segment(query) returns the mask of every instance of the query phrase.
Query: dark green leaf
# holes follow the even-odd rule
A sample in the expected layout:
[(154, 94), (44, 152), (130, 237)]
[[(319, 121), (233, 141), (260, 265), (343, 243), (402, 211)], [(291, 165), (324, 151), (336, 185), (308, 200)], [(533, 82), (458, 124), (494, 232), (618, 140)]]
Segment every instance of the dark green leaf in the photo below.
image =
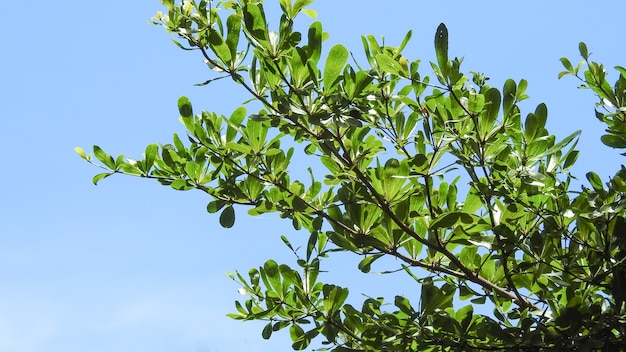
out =
[(273, 326), (272, 322), (270, 322), (266, 324), (262, 331), (262, 335), (263, 339), (267, 339), (266, 340), (270, 338), (273, 331), (272, 324)]
[(384, 255), (382, 254), (376, 254), (378, 255), (373, 255), (367, 256), (362, 260), (359, 262), (358, 267), (362, 272), (367, 273), (371, 270), (371, 264), (376, 260), (382, 256)]
[(229, 205), (225, 208), (224, 209), (220, 215), (219, 221), (221, 226), (225, 228), (229, 228), (233, 227), (235, 220), (235, 214), (234, 207)]
[(409, 300), (405, 297), (400, 296), (396, 296), (394, 301), (394, 305), (399, 308), (402, 312), (410, 316), (412, 316), (415, 312), (415, 311), (411, 305)]
[(437, 60), (439, 68), (445, 77), (447, 76), (448, 68), (448, 31), (445, 24), (441, 23), (438, 27), (436, 32), (434, 41)]
[(612, 134), (606, 134), (601, 136), (601, 142), (610, 147), (615, 148), (621, 149), (626, 148), (626, 138), (620, 135)]
[(186, 96), (181, 96), (178, 101), (178, 108), (181, 116), (184, 117), (192, 117), (193, 113), (192, 106), (190, 102)]
[(211, 213), (215, 213), (222, 209), (227, 203), (223, 200), (220, 199), (209, 202), (207, 205), (207, 212)]
[(267, 48), (268, 33), (265, 15), (262, 9), (256, 4), (251, 2), (247, 2), (243, 8), (244, 12), (244, 22), (247, 30), (258, 43)]
[(574, 150), (569, 153), (568, 154), (563, 165), (563, 170), (566, 170), (570, 168), (576, 161), (578, 157), (580, 151)]

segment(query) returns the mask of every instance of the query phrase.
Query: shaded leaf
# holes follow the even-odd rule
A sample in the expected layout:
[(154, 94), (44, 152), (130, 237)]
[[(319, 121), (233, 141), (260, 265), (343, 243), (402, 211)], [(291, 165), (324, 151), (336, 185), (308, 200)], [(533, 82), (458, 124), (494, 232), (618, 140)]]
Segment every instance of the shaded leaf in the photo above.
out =
[(221, 226), (225, 228), (229, 228), (233, 227), (235, 220), (235, 214), (234, 207), (229, 205), (225, 208), (224, 209), (220, 215), (219, 220)]
[(181, 96), (178, 101), (178, 108), (181, 116), (184, 117), (191, 117), (193, 114), (192, 106), (189, 100), (186, 96)]

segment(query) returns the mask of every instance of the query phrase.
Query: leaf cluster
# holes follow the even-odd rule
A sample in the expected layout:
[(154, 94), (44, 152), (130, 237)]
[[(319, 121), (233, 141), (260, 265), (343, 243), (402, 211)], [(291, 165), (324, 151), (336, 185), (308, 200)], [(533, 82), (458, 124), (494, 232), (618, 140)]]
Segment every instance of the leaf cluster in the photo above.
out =
[[(222, 227), (234, 227), (236, 210), (245, 207), (251, 217), (272, 212), (291, 222), (294, 229), (310, 234), (303, 258), (285, 237), (283, 241), (296, 257), (296, 268), (270, 260), (244, 276), (237, 272), (231, 275), (248, 299), (236, 303), (235, 319), (267, 321), (261, 336), (269, 339), (273, 332), (288, 328), (295, 349), (305, 349), (316, 338), (333, 351), (517, 351), (612, 350), (625, 344), (624, 294), (626, 290), (624, 196), (626, 189), (626, 168), (605, 184), (594, 172), (586, 175), (591, 186), (573, 192), (569, 170), (580, 154), (575, 148), (580, 130), (560, 139), (545, 129), (549, 109), (542, 103), (523, 115), (519, 103), (527, 98), (527, 81), (506, 80), (501, 88), (488, 85), (484, 74), (461, 70), (462, 59), (449, 57), (447, 28), (441, 23), (434, 36), (436, 62), (430, 62), (431, 75), (425, 75), (418, 59), (411, 61), (401, 54), (412, 36), (410, 31), (398, 46), (391, 46), (368, 34), (361, 38), (367, 66), (348, 62), (351, 53), (341, 43), (323, 52), (324, 33), (320, 21), (311, 23), (305, 36), (293, 28), (300, 11), (315, 16), (315, 11), (305, 9), (312, 1), (280, 1), (282, 14), (276, 31), (271, 30), (260, 0), (210, 2), (162, 0), (167, 14), (158, 13), (153, 21), (178, 36), (178, 47), (199, 51), (210, 69), (217, 75), (202, 84), (227, 77), (262, 107), (252, 113), (242, 105), (229, 116), (194, 110), (186, 96), (178, 100), (180, 119), (187, 131), (186, 142), (175, 133), (172, 144), (149, 144), (141, 160), (110, 156), (96, 145), (90, 155), (77, 147), (80, 157), (107, 170), (93, 178), (94, 184), (115, 172), (153, 179), (176, 190), (200, 190), (210, 196), (206, 211), (218, 214)], [(357, 269), (366, 273), (380, 264), (382, 273), (404, 275), (421, 293), (418, 300), (398, 295), (388, 304), (384, 298), (369, 297), (359, 306), (348, 303), (349, 288), (319, 281), (323, 259), (337, 252), (349, 252), (361, 259)], [(612, 147), (626, 148), (624, 136), (624, 70), (615, 86), (607, 85), (602, 65), (587, 61), (586, 46), (580, 50), (589, 68), (582, 77), (566, 58), (562, 60), (567, 72), (578, 77), (601, 98), (599, 119), (610, 127), (601, 141)], [(310, 164), (307, 180), (297, 180), (291, 170)], [(387, 265), (381, 258), (395, 258), (395, 268)]]

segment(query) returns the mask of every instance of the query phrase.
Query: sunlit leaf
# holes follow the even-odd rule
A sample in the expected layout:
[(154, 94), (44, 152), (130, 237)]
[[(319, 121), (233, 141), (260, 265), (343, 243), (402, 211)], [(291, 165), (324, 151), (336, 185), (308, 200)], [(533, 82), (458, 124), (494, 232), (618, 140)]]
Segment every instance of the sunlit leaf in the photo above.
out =
[(337, 44), (331, 48), (328, 54), (324, 70), (323, 79), (325, 87), (324, 88), (325, 92), (329, 93), (335, 85), (336, 81), (344, 67), (346, 63), (349, 54), (347, 49), (343, 45)]

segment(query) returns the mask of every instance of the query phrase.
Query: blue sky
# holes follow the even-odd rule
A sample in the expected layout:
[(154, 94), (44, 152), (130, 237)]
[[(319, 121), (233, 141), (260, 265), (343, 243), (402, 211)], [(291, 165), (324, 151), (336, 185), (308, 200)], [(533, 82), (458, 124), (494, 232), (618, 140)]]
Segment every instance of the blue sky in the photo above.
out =
[[(98, 144), (108, 152), (137, 158), (148, 143), (170, 142), (172, 133), (185, 133), (178, 120), (176, 102), (179, 96), (188, 95), (196, 108), (229, 114), (247, 97), (225, 80), (203, 87), (192, 86), (213, 76), (195, 52), (184, 52), (175, 47), (163, 29), (146, 23), (162, 7), (157, 0), (92, 5), (78, 0), (8, 2), (3, 7), (0, 64), (0, 166), (0, 350), (17, 352), (52, 351), (164, 351), (264, 351), (289, 350), (290, 341), (286, 332), (264, 342), (259, 335), (262, 324), (234, 322), (224, 316), (233, 309), (238, 287), (223, 272), (238, 269), (243, 272), (271, 258), (293, 264), (293, 258), (278, 237), (284, 233), (296, 244), (307, 239), (273, 217), (246, 218), (242, 210), (234, 229), (220, 229), (217, 217), (206, 214), (205, 207), (209, 199), (199, 192), (177, 192), (149, 181), (126, 177), (111, 177), (94, 188), (90, 178), (99, 171), (76, 157), (73, 147)], [(439, 22), (448, 24), (451, 56), (465, 56), (464, 69), (488, 73), (493, 86), (501, 86), (506, 78), (528, 79), (530, 100), (521, 106), (528, 112), (541, 102), (548, 103), (550, 131), (560, 137), (582, 128), (580, 159), (573, 172), (581, 176), (593, 169), (606, 178), (624, 161), (618, 152), (601, 146), (598, 140), (604, 128), (593, 118), (593, 95), (575, 88), (579, 83), (570, 78), (557, 80), (561, 55), (577, 60), (577, 43), (585, 40), (594, 58), (607, 66), (626, 65), (621, 23), (626, 5), (620, 1), (519, 2), (395, 1), (318, 1), (312, 5), (331, 37), (325, 48), (340, 42), (359, 55), (361, 51), (360, 34), (384, 35), (388, 44), (396, 45), (410, 28), (414, 36), (404, 56), (423, 59), (422, 73), (430, 73), (427, 62), (434, 58), (432, 38)], [(419, 287), (392, 286), (393, 279), (359, 273), (353, 260), (340, 259), (330, 268), (337, 283), (354, 285), (350, 292), (357, 300), (360, 293), (392, 296), (397, 293), (418, 298)], [(277, 28), (276, 1), (268, 1), (270, 26)]]

